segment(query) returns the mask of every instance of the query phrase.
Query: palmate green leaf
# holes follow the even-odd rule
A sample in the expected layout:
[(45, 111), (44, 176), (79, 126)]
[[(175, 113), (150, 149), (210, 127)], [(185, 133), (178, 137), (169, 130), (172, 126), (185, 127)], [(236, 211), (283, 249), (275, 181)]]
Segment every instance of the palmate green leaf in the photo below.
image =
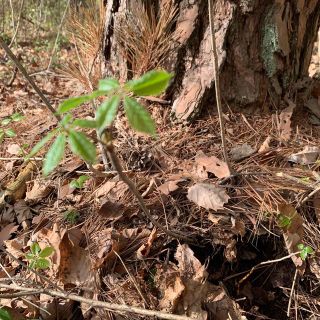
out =
[(13, 129), (9, 128), (4, 131), (4, 132), (7, 137), (15, 137), (16, 135), (16, 133)]
[(83, 128), (96, 128), (97, 126), (97, 122), (94, 120), (81, 119), (77, 119), (72, 123), (76, 126)]
[(300, 256), (303, 261), (305, 261), (308, 255), (308, 254), (305, 249), (305, 248), (300, 252)]
[(48, 257), (54, 252), (54, 248), (52, 247), (46, 247), (39, 253), (39, 257), (41, 258), (45, 258)]
[(149, 134), (154, 136), (156, 133), (155, 124), (148, 111), (142, 106), (134, 99), (127, 97), (125, 97), (124, 103), (124, 107), (126, 115), (131, 126), (137, 131)]
[(66, 144), (66, 138), (64, 133), (60, 133), (50, 148), (46, 155), (43, 166), (43, 174), (46, 176), (54, 170), (62, 159), (63, 158)]
[(61, 114), (67, 112), (77, 107), (86, 102), (90, 101), (94, 99), (91, 95), (82, 95), (84, 96), (75, 97), (65, 100), (59, 107), (57, 112)]
[(27, 253), (25, 257), (26, 257), (26, 259), (30, 260), (34, 260), (35, 259), (35, 255), (31, 253)]
[(130, 81), (126, 84), (126, 88), (132, 91), (135, 95), (142, 96), (148, 96), (150, 95), (155, 96), (161, 94), (167, 87), (171, 78), (172, 78), (172, 74), (168, 73), (164, 71), (158, 71), (154, 70), (145, 74), (138, 79)]
[(90, 179), (90, 177), (86, 175), (82, 175), (77, 179), (75, 179), (70, 182), (70, 187), (73, 188), (78, 189), (83, 188), (84, 183), (89, 179)]
[(118, 108), (120, 101), (120, 97), (116, 95), (115, 95), (103, 102), (97, 110), (96, 113), (96, 119), (97, 125), (100, 131), (101, 131), (106, 127), (111, 125), (117, 113)]
[(27, 161), (31, 158), (35, 156), (48, 142), (52, 139), (55, 134), (56, 134), (57, 130), (54, 130), (51, 132), (41, 140), (34, 146), (29, 154), (25, 157), (25, 161)]
[(9, 312), (9, 311), (6, 310), (2, 307), (0, 307), (0, 320), (11, 320), (13, 319)]
[(50, 267), (50, 261), (48, 259), (42, 258), (40, 258), (36, 260), (35, 264), (35, 268), (38, 269), (46, 269)]
[(30, 249), (33, 255), (37, 255), (41, 250), (41, 249), (38, 243), (36, 242), (35, 242), (31, 245)]
[(15, 122), (21, 121), (24, 117), (21, 113), (13, 113), (15, 114), (11, 115), (11, 119)]
[(69, 137), (68, 141), (71, 149), (73, 153), (81, 157), (84, 161), (89, 163), (92, 164), (95, 162), (96, 158), (96, 148), (94, 144), (90, 141), (84, 133), (72, 130), (70, 130), (69, 133)]
[(107, 92), (111, 90), (113, 90), (119, 88), (120, 84), (119, 83), (116, 79), (111, 78), (107, 78), (99, 81), (98, 89), (99, 91), (103, 91)]
[(1, 125), (5, 126), (9, 124), (12, 120), (11, 118), (6, 118), (1, 121)]

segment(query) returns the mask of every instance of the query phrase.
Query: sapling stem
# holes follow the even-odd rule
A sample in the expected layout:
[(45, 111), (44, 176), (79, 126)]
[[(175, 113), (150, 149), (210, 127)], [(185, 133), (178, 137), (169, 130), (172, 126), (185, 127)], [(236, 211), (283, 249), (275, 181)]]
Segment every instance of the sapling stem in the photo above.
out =
[(114, 148), (113, 141), (111, 133), (106, 129), (101, 136), (101, 141), (104, 147), (104, 151), (105, 151), (113, 167), (117, 172), (121, 180), (126, 183), (129, 189), (138, 201), (140, 207), (147, 218), (151, 221), (153, 225), (157, 227), (166, 234), (174, 238), (182, 240), (188, 243), (195, 244), (195, 241), (176, 231), (172, 231), (167, 229), (157, 221), (155, 220), (146, 206), (144, 201), (140, 193), (137, 189), (135, 185), (130, 179), (123, 171), (123, 169), (119, 159), (116, 154)]

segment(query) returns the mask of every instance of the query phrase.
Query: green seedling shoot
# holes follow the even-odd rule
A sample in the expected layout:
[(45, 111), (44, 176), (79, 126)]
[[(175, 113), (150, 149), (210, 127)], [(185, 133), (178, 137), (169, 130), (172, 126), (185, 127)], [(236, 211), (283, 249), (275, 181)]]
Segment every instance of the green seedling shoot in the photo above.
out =
[(49, 246), (41, 250), (40, 245), (36, 242), (32, 244), (30, 248), (30, 252), (26, 254), (26, 258), (28, 259), (29, 263), (29, 267), (33, 269), (46, 269), (50, 267), (50, 260), (46, 258), (48, 258), (54, 252), (54, 248), (53, 248)]

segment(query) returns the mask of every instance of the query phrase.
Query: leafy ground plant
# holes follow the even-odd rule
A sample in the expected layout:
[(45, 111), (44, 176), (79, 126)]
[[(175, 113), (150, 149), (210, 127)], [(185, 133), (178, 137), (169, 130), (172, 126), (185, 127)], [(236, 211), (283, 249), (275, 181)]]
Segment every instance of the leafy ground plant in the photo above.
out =
[(16, 122), (21, 121), (24, 117), (23, 115), (19, 113), (15, 113), (9, 117), (4, 118), (1, 122), (0, 135), (0, 142), (2, 142), (5, 137), (11, 138), (16, 136), (16, 134), (14, 130), (7, 126), (12, 122)]
[(29, 261), (29, 267), (33, 269), (46, 269), (50, 267), (50, 261), (51, 260), (47, 259), (54, 251), (53, 247), (48, 246), (41, 250), (39, 244), (35, 242), (31, 245), (30, 249), (30, 253), (26, 253), (26, 257)]
[(314, 250), (309, 246), (303, 245), (305, 244), (299, 243), (301, 244), (297, 244), (299, 245), (297, 246), (300, 251), (300, 256), (303, 261), (305, 261), (307, 258), (309, 256), (313, 254), (314, 254)]
[[(64, 115), (58, 127), (39, 142), (32, 150), (26, 159), (29, 159), (39, 152), (42, 148), (56, 136), (55, 140), (49, 149), (46, 155), (43, 166), (43, 174), (48, 175), (56, 168), (64, 156), (66, 145), (68, 145), (73, 153), (81, 157), (87, 164), (91, 165), (96, 162), (96, 146), (84, 132), (78, 130), (78, 128), (95, 128), (99, 139), (107, 127), (111, 126), (115, 118), (120, 107), (123, 106), (127, 118), (129, 123), (134, 130), (154, 136), (156, 135), (156, 131), (155, 124), (149, 113), (136, 99), (137, 96), (153, 96), (161, 94), (167, 87), (172, 75), (164, 71), (156, 71), (154, 70), (147, 73), (138, 79), (130, 81), (121, 86), (116, 79), (111, 78), (100, 80), (98, 90), (94, 91), (90, 94), (72, 98), (65, 101), (60, 105), (57, 111), (59, 115)], [(73, 119), (70, 111), (85, 103), (89, 102), (101, 96), (107, 96), (106, 100), (97, 108), (95, 115), (95, 119), (90, 120), (86, 119)]]

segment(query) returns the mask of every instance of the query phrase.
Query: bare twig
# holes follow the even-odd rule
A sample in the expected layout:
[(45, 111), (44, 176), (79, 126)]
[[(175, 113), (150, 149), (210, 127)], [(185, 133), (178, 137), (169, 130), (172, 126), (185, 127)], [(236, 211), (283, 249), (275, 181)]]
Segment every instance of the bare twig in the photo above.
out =
[(14, 64), (16, 65), (19, 70), (24, 76), (45, 104), (47, 107), (59, 122), (61, 119), (60, 115), (57, 114), (56, 111), (51, 104), (33, 80), (29, 75), (26, 70), (19, 61), (11, 50), (3, 40), (0, 36), (0, 44)]
[(58, 41), (58, 39), (59, 39), (63, 24), (64, 21), (69, 7), (70, 5), (70, 1), (72, 0), (68, 0), (68, 1), (65, 8), (63, 15), (61, 19), (60, 24), (58, 28), (58, 31), (55, 40), (53, 48), (51, 53), (49, 62), (47, 66), (47, 70), (49, 70), (51, 66), (52, 62), (56, 49)]
[(18, 17), (17, 23), (14, 34), (9, 45), (10, 48), (14, 42), (16, 37), (18, 33), (19, 25), (20, 25), (21, 17), (23, 9), (24, 4), (24, 0), (21, 0), (21, 4), (19, 12), (19, 16)]
[[(33, 292), (41, 293), (49, 295), (53, 297), (57, 297), (85, 303), (89, 304), (92, 307), (96, 307), (108, 309), (114, 312), (120, 312), (133, 313), (141, 315), (156, 317), (160, 319), (177, 320), (191, 320), (192, 318), (185, 316), (180, 315), (176, 315), (154, 310), (150, 310), (136, 307), (132, 307), (127, 305), (122, 305), (91, 299), (89, 299), (76, 295), (44, 288), (27, 288), (22, 286), (12, 285), (5, 284), (0, 282), (0, 287), (13, 290), (18, 290), (22, 291), (26, 293)], [(3, 297), (0, 293), (0, 299)]]
[[(296, 252), (295, 252), (283, 257), (276, 259), (272, 260), (264, 261), (254, 266), (248, 273), (248, 274), (239, 281), (239, 285), (247, 279), (253, 272), (255, 270), (259, 267), (265, 265), (280, 262), (290, 258), (298, 254), (300, 254), (300, 251)], [(230, 280), (230, 277), (229, 278)]]
[(294, 289), (297, 277), (298, 272), (298, 268), (297, 270), (296, 268), (293, 281), (292, 286), (290, 291), (290, 295), (289, 300), (287, 311), (287, 317), (290, 317), (290, 312), (292, 300)]
[(130, 190), (136, 198), (142, 210), (147, 218), (151, 221), (153, 225), (157, 227), (166, 234), (174, 238), (183, 240), (189, 243), (195, 244), (195, 241), (176, 231), (172, 231), (167, 229), (154, 219), (146, 206), (142, 197), (135, 185), (127, 176), (123, 171), (120, 161), (117, 156), (114, 150), (114, 146), (112, 142), (112, 138), (111, 133), (105, 131), (101, 137), (101, 141), (103, 145), (105, 151), (113, 167), (118, 173), (121, 180), (126, 183)]
[(224, 157), (226, 163), (230, 172), (232, 171), (227, 151), (225, 133), (224, 119), (223, 118), (221, 98), (220, 83), (219, 75), (218, 56), (217, 52), (214, 25), (214, 0), (208, 0), (209, 15), (210, 31), (211, 35), (212, 53), (212, 59), (214, 70), (215, 89), (216, 97), (217, 108), (218, 112), (219, 120), (221, 135), (222, 150)]

